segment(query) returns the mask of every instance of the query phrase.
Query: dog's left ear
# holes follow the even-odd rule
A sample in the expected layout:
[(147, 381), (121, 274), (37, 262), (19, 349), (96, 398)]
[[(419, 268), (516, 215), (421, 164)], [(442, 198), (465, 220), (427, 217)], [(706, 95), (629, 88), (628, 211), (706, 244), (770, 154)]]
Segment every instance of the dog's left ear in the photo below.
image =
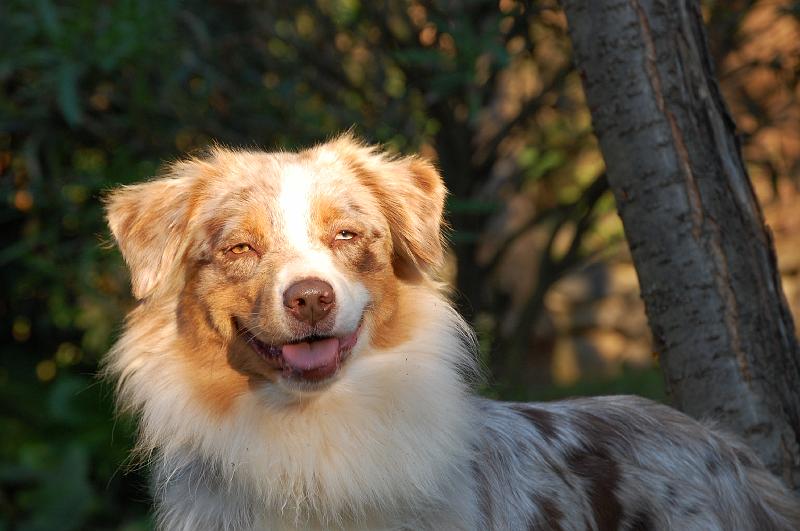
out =
[(375, 148), (360, 144), (348, 135), (334, 140), (334, 148), (338, 156), (343, 157), (377, 199), (388, 222), (392, 236), (394, 268), (399, 276), (409, 278), (418, 277), (420, 273), (427, 274), (441, 265), (444, 259), (443, 230), (443, 213), (447, 191), (440, 175), (431, 162), (418, 156), (392, 157)]
[(416, 157), (406, 157), (396, 161), (400, 166), (400, 172), (389, 176), (396, 188), (388, 193), (396, 196), (390, 205), (385, 208), (395, 216), (392, 232), (396, 258), (425, 272), (440, 267), (444, 260), (443, 228), (444, 222), (443, 214), (447, 192), (440, 174), (430, 161)]

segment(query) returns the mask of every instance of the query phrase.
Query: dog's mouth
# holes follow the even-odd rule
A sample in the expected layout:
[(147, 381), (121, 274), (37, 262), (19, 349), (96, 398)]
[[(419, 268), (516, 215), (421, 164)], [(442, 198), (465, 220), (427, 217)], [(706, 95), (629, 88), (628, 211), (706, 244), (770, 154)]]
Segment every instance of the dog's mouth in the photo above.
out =
[(361, 328), (361, 323), (357, 326), (356, 330), (346, 336), (320, 335), (313, 334), (281, 345), (271, 345), (260, 340), (246, 328), (239, 325), (237, 320), (237, 326), (242, 336), (252, 349), (273, 368), (282, 371), (284, 377), (313, 382), (318, 382), (328, 378), (335, 374), (350, 354), (357, 341)]

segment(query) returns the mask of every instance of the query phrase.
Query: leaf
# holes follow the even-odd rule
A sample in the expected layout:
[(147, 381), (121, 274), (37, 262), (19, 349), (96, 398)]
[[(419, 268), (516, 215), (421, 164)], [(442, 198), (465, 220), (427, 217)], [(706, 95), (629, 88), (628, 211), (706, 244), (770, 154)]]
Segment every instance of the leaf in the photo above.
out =
[(476, 198), (469, 198), (465, 199), (454, 197), (450, 197), (447, 201), (447, 208), (450, 213), (467, 214), (485, 215), (493, 213), (497, 211), (501, 208), (501, 203), (494, 201), (488, 201)]
[(62, 28), (57, 11), (49, 0), (38, 0), (36, 3), (40, 21), (46, 35), (52, 40), (58, 39), (61, 35)]
[(86, 382), (73, 376), (58, 379), (52, 387), (50, 395), (48, 398), (48, 408), (49, 418), (56, 421), (78, 426), (87, 421), (85, 412), (81, 411), (79, 407), (76, 407), (76, 396), (86, 388)]
[(57, 93), (58, 103), (63, 116), (69, 125), (73, 127), (81, 123), (83, 118), (79, 99), (78, 88), (80, 69), (76, 63), (66, 62), (61, 64), (58, 70), (57, 87)]

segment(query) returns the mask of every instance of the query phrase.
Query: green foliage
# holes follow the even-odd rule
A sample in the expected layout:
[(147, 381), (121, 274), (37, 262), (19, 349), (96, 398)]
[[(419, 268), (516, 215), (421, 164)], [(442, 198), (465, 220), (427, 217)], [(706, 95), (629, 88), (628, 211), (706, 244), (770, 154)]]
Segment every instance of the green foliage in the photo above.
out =
[[(487, 178), (499, 145), (472, 162), (470, 141), (491, 103), (498, 73), (526, 54), (524, 47), (511, 52), (507, 42), (527, 33), (528, 22), (519, 9), (502, 15), (493, 1), (466, 1), (464, 10), (437, 9), (432, 3), (424, 23), (417, 24), (407, 2), (377, 3), (353, 0), (251, 4), (163, 0), (77, 1), (5, 0), (0, 18), (0, 233), (0, 333), (2, 337), (0, 387), (0, 529), (144, 529), (150, 526), (145, 474), (126, 460), (134, 436), (129, 419), (114, 420), (111, 391), (95, 377), (100, 359), (113, 342), (130, 302), (127, 277), (118, 253), (109, 246), (101, 199), (109, 188), (153, 176), (160, 163), (214, 142), (240, 146), (292, 147), (318, 141), (356, 124), (360, 135), (402, 150), (436, 143), (443, 172), (453, 193), (449, 206), (455, 222), (454, 243), (465, 245), (458, 267), (469, 268), (481, 220), (500, 208), (496, 201), (477, 198), (472, 192)], [(565, 117), (552, 126), (535, 124), (537, 147), (521, 154), (518, 185), (552, 181), (559, 171), (572, 175), (565, 146), (581, 128)], [(559, 203), (558, 194), (540, 193), (550, 207)]]
[(564, 386), (552, 385), (533, 388), (529, 387), (506, 388), (501, 390), (503, 398), (510, 400), (527, 401), (549, 401), (581, 396), (591, 396), (625, 394), (636, 395), (663, 402), (667, 400), (663, 383), (663, 377), (658, 367), (640, 368), (623, 365), (622, 370), (619, 374), (612, 376), (590, 376), (573, 384)]
[(148, 527), (145, 480), (137, 471), (126, 468), (127, 454), (133, 441), (132, 428), (126, 421), (114, 422), (109, 389), (77, 370), (65, 371), (48, 383), (39, 382), (24, 358), (30, 354), (12, 350), (4, 352), (4, 356), (13, 356), (4, 370), (4, 380), (0, 386), (0, 401), (3, 405), (0, 426), (3, 436), (0, 448), (0, 509), (3, 521), (20, 530), (70, 530), (120, 528), (124, 525), (129, 529)]

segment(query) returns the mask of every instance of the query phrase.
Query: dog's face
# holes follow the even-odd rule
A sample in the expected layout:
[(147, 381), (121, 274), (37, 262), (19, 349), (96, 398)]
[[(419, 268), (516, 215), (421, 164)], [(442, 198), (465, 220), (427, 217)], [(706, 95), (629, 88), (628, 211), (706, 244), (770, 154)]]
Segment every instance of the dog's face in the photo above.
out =
[(404, 283), (426, 282), (429, 273), (442, 259), (440, 229), (445, 188), (432, 165), (418, 158), (393, 159), (344, 137), (300, 153), (263, 153), (215, 149), (205, 158), (175, 163), (166, 175), (158, 180), (117, 190), (109, 197), (108, 221), (130, 268), (134, 296), (149, 303), (177, 299), (178, 331), (197, 354), (219, 344), (225, 349), (226, 369), (248, 377), (249, 382), (279, 383), (285, 388), (306, 390), (322, 388), (332, 380), (354, 350), (363, 351), (366, 344), (379, 348), (403, 340), (402, 319), (397, 318), (398, 293)]

